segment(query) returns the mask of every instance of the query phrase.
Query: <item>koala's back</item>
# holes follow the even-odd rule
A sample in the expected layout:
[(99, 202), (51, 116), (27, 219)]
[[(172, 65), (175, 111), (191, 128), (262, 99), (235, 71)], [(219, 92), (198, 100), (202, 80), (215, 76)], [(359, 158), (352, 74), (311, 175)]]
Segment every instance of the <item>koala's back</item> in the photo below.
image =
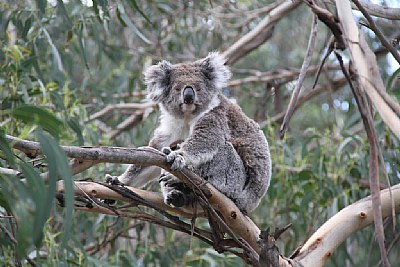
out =
[(252, 210), (258, 205), (260, 200), (265, 194), (269, 186), (271, 173), (271, 162), (269, 148), (267, 141), (263, 133), (258, 124), (244, 114), (240, 107), (230, 101), (225, 97), (221, 95), (221, 105), (225, 110), (230, 133), (231, 142), (241, 159), (245, 168), (246, 176), (245, 186), (241, 198), (247, 210)]

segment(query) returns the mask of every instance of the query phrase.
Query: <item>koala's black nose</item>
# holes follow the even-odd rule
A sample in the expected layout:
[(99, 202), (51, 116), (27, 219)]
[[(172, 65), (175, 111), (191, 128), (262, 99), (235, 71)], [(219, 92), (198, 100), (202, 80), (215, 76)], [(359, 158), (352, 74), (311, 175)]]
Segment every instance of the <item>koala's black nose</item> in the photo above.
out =
[(185, 88), (183, 92), (183, 100), (185, 104), (193, 104), (194, 102), (195, 97), (195, 93), (192, 87), (189, 86), (185, 87)]

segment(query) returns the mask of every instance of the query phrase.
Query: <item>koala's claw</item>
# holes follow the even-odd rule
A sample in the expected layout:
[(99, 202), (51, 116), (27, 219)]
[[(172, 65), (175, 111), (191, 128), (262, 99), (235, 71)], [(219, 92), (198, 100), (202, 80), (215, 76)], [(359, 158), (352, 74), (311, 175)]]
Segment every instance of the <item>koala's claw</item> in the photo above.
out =
[(174, 170), (180, 170), (186, 166), (186, 162), (184, 157), (180, 154), (174, 151), (175, 152), (172, 152), (166, 156), (167, 162), (172, 163), (171, 168)]
[(166, 183), (176, 178), (171, 174), (169, 173), (162, 173), (160, 177), (159, 178), (159, 183), (163, 182)]
[(105, 176), (106, 180), (106, 184), (107, 183), (111, 185), (124, 185), (124, 183), (119, 180), (119, 176), (113, 176), (109, 174), (106, 174)]
[(161, 150), (164, 154), (169, 155), (172, 151), (173, 150), (169, 147), (163, 147)]
[(180, 191), (176, 190), (174, 190), (170, 192), (165, 196), (164, 202), (168, 205), (179, 208), (185, 205), (185, 198), (184, 194)]
[(113, 176), (109, 174), (107, 174), (105, 175), (106, 183), (111, 184), (112, 182), (116, 177), (117, 176)]
[(160, 150), (166, 155), (166, 159), (168, 163), (171, 163), (171, 168), (174, 170), (180, 170), (187, 165), (185, 159), (182, 154), (182, 151), (178, 150), (173, 150), (169, 147), (164, 147)]

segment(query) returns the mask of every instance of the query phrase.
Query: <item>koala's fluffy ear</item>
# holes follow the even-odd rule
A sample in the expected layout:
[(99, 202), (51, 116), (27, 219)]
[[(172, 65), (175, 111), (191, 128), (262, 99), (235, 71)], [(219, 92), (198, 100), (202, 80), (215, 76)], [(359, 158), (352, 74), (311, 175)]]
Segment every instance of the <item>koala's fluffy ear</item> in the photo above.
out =
[(231, 72), (227, 66), (225, 65), (226, 59), (221, 55), (217, 52), (210, 52), (207, 57), (200, 61), (201, 67), (203, 72), (205, 76), (213, 82), (215, 87), (219, 90), (227, 86), (227, 84), (231, 76)]
[(172, 64), (167, 61), (163, 60), (156, 65), (151, 66), (144, 71), (144, 81), (147, 86), (148, 93), (147, 98), (159, 103), (164, 96), (168, 95), (170, 88), (170, 75), (172, 68)]

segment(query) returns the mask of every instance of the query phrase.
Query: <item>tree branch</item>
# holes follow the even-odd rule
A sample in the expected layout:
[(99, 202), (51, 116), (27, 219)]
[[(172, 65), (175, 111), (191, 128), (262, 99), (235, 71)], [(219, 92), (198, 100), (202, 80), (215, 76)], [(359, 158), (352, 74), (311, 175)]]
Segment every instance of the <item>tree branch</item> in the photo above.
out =
[(357, 73), (358, 79), (360, 79), (363, 87), (385, 123), (398, 138), (400, 138), (400, 119), (381, 96), (377, 90), (384, 91), (384, 87), (377, 65), (375, 56), (368, 46), (361, 32), (359, 32), (352, 14), (350, 4), (348, 1), (336, 1), (340, 23), (342, 26), (346, 42), (346, 47), (348, 47), (351, 61), (355, 66)]
[[(376, 35), (381, 42), (383, 46), (385, 46), (390, 52), (397, 61), (399, 64), (400, 62), (400, 56), (398, 52), (386, 39), (382, 33), (376, 25), (374, 21), (363, 6), (362, 6), (358, 0), (352, 0), (357, 7), (367, 20), (371, 29)], [(398, 12), (400, 13), (400, 9)]]
[[(248, 83), (253, 83), (257, 82), (279, 84), (283, 84), (294, 80), (300, 75), (300, 70), (296, 69), (277, 69), (272, 71), (264, 72), (259, 72), (261, 71), (251, 73), (255, 76), (250, 76), (243, 78), (230, 81), (228, 84), (229, 87), (237, 87), (243, 84)], [(331, 65), (326, 65), (321, 68), (325, 71), (333, 71), (340, 70), (340, 66), (336, 64), (329, 64)], [(319, 66), (314, 65), (309, 67), (306, 71), (306, 75), (312, 75), (318, 72)]]
[(301, 2), (297, 0), (291, 1), (291, 0), (283, 3), (271, 11), (256, 27), (241, 38), (237, 41), (222, 54), (227, 60), (226, 64), (232, 65), (238, 60), (265, 42), (269, 38), (272, 36), (273, 29), (277, 22), (282, 18), (289, 12), (296, 8)]
[(286, 130), (291, 117), (293, 115), (299, 94), (300, 94), (301, 89), (306, 73), (311, 61), (312, 55), (314, 51), (315, 44), (317, 33), (318, 20), (316, 15), (313, 15), (311, 30), (310, 36), (306, 53), (303, 62), (298, 80), (294, 89), (284, 118), (280, 130), (280, 138), (283, 139)]
[[(353, 233), (373, 223), (374, 222), (372, 198), (369, 196), (343, 209), (320, 227), (307, 241), (302, 247), (299, 252), (294, 258), (305, 266), (322, 267), (333, 253), (337, 247)], [(391, 198), (389, 189), (380, 191), (382, 207), (382, 216), (385, 217), (390, 216), (391, 212)], [(400, 185), (391, 186), (392, 193), (396, 207), (396, 212), (400, 213)]]
[[(299, 261), (304, 266), (322, 266), (340, 243), (352, 233), (368, 225), (373, 222), (371, 196), (353, 204), (341, 211), (321, 227), (306, 243), (292, 261), (278, 254), (279, 266), (295, 266), (293, 262)], [(144, 166), (155, 165), (167, 169), (179, 178), (183, 179), (198, 179), (189, 171), (175, 172), (169, 169), (165, 161), (163, 154), (153, 149), (147, 148), (130, 149), (114, 147), (80, 147), (62, 146), (68, 156), (79, 159), (81, 163), (87, 160), (97, 163), (103, 162), (122, 163), (136, 163)], [(208, 191), (208, 201), (222, 216), (226, 224), (236, 235), (242, 237), (258, 255), (261, 249), (257, 243), (260, 232), (259, 228), (253, 223), (251, 219), (241, 213), (233, 202), (207, 183), (202, 190)], [(85, 211), (102, 213), (117, 216), (121, 214), (126, 217), (140, 216), (127, 209), (120, 209), (116, 211), (105, 207), (104, 204), (98, 205), (95, 199), (113, 199), (131, 203), (130, 205), (137, 203), (110, 188), (98, 183), (82, 181), (74, 181), (76, 197), (83, 197), (93, 201), (92, 208), (83, 206), (76, 208)], [(149, 202), (159, 210), (170, 211), (188, 218), (193, 216), (194, 211), (189, 209), (176, 209), (164, 204), (161, 194), (130, 187), (121, 187), (125, 190)], [(40, 155), (40, 143), (28, 141), (6, 135), (7, 140), (11, 143), (13, 147), (31, 155)], [(389, 216), (391, 209), (391, 203), (389, 190), (381, 190), (382, 217)], [(392, 187), (396, 212), (400, 212), (400, 184)], [(58, 182), (58, 193), (64, 192), (63, 182)], [(235, 251), (225, 250), (241, 257), (247, 257)], [(196, 213), (200, 216), (206, 216), (201, 209)], [(166, 222), (165, 227), (179, 227)], [(179, 230), (188, 233), (187, 228), (179, 228)], [(254, 265), (254, 254), (252, 254), (252, 261)]]
[[(136, 164), (143, 166), (147, 166), (154, 165), (165, 169), (172, 173), (178, 178), (187, 183), (193, 182), (207, 197), (209, 202), (221, 215), (228, 227), (236, 234), (245, 240), (254, 251), (259, 251), (257, 240), (260, 231), (251, 219), (243, 215), (233, 202), (217, 190), (209, 183), (205, 183), (203, 179), (193, 173), (186, 168), (181, 171), (172, 171), (165, 159), (165, 155), (159, 151), (149, 147), (136, 148), (102, 147), (84, 147), (62, 146), (67, 156), (77, 159), (81, 162), (90, 161), (95, 161), (96, 163), (107, 162), (115, 163)], [(86, 182), (75, 182), (77, 193), (97, 197), (104, 196), (105, 198), (127, 200), (116, 194), (98, 185), (89, 184)], [(30, 155), (37, 155), (41, 153), (40, 144), (36, 142), (23, 140), (18, 138), (7, 135), (6, 139), (11, 143), (13, 147), (21, 151)], [(185, 211), (177, 210), (167, 206), (163, 202), (161, 196), (154, 193), (137, 189), (129, 188), (134, 192), (144, 198), (148, 198), (149, 202), (153, 202), (160, 207), (160, 209), (170, 210), (182, 215), (189, 216)], [(59, 183), (59, 190), (63, 193), (63, 188)]]
[[(371, 3), (372, 2), (368, 0), (361, 0), (360, 2), (362, 6), (366, 9), (368, 13), (374, 16), (391, 20), (400, 20), (400, 8), (394, 8)], [(354, 4), (352, 4), (352, 8), (358, 10), (357, 6)], [(334, 0), (330, 0), (329, 2), (334, 4)]]
[[(370, 179), (370, 187), (372, 195), (373, 211), (375, 226), (375, 231), (381, 252), (381, 257), (383, 260), (385, 267), (390, 265), (388, 261), (387, 254), (384, 243), (384, 232), (381, 211), (381, 202), (379, 192), (379, 174), (378, 155), (379, 145), (377, 140), (372, 117), (367, 101), (365, 93), (362, 89), (358, 79), (355, 79), (357, 86), (353, 86), (351, 78), (344, 66), (342, 58), (336, 51), (335, 53), (342, 67), (343, 72), (349, 82), (350, 87), (356, 100), (357, 104), (367, 135), (368, 140), (370, 144), (369, 169)], [(352, 67), (350, 72), (354, 73), (355, 71)]]

